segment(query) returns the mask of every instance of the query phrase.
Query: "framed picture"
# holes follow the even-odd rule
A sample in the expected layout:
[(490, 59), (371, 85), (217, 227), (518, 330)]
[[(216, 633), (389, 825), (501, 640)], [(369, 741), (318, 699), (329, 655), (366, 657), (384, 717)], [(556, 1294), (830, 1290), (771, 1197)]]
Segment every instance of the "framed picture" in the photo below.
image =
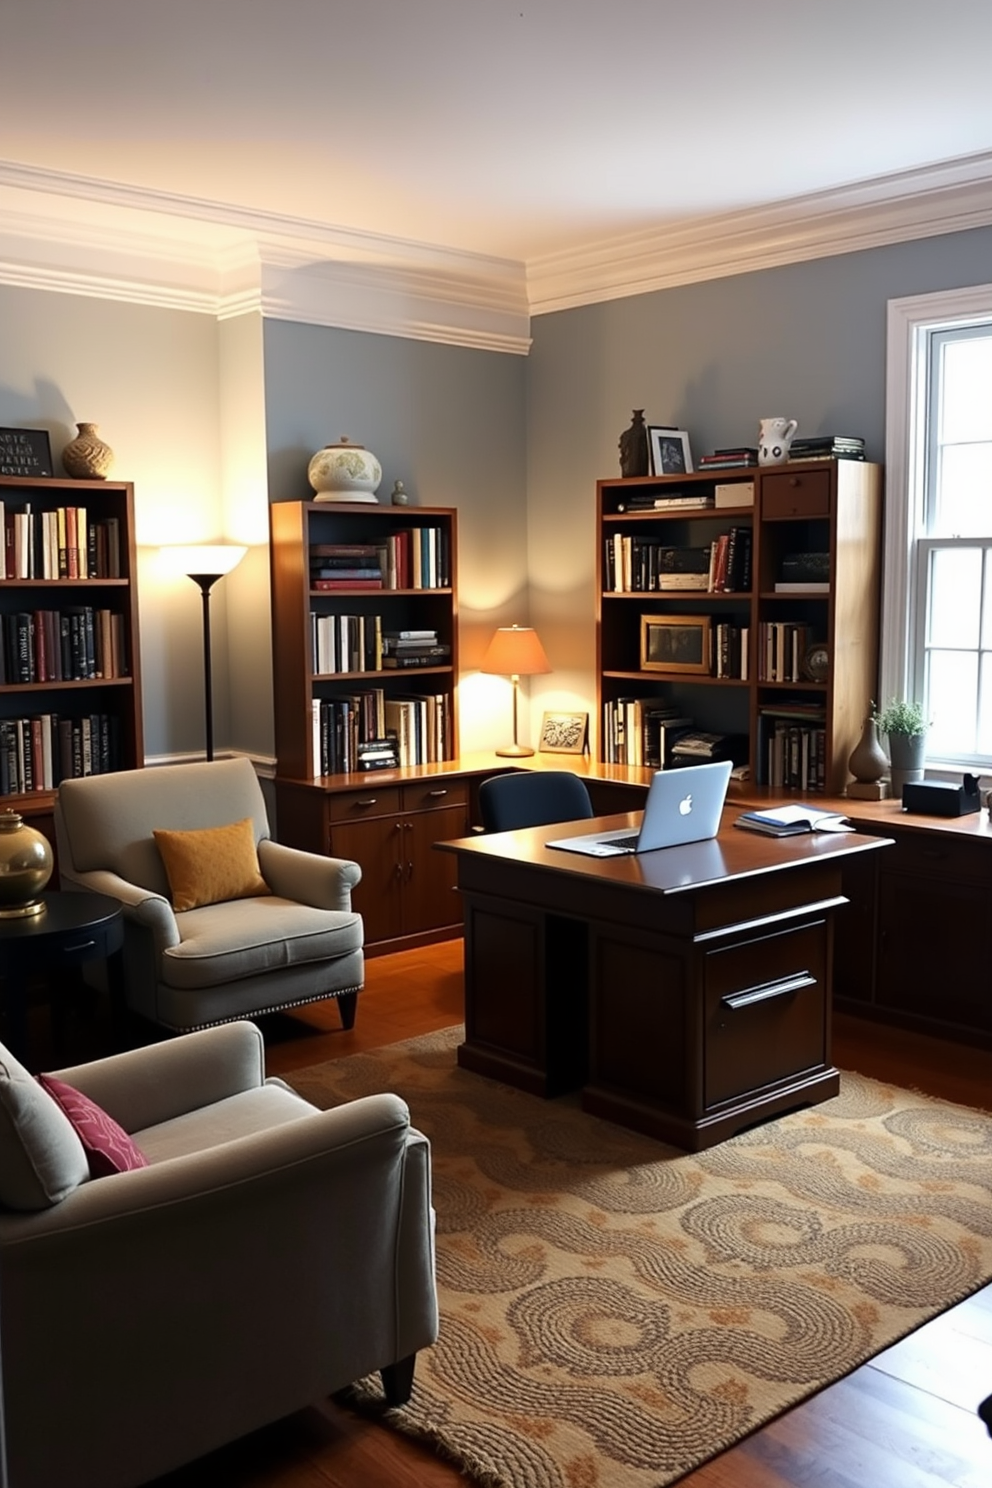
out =
[(642, 615), (641, 622), (640, 665), (642, 671), (655, 671), (709, 674), (711, 669), (710, 656), (710, 617), (705, 615), (693, 616), (656, 616)]
[(0, 428), (0, 474), (21, 477), (51, 477), (53, 473), (48, 431), (16, 428)]
[(655, 476), (688, 474), (693, 472), (693, 466), (688, 432), (679, 429), (659, 426), (649, 426), (648, 431), (651, 474)]
[(586, 747), (588, 724), (588, 714), (584, 712), (545, 712), (543, 716), (539, 746), (540, 752), (568, 754), (584, 754)]

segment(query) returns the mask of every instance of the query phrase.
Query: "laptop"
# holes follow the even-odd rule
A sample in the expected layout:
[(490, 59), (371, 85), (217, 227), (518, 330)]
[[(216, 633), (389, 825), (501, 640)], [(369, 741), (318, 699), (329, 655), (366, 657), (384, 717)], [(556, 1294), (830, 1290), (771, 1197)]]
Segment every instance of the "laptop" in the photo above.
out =
[(633, 831), (628, 827), (600, 833), (590, 833), (549, 841), (546, 846), (598, 857), (642, 853), (714, 838), (718, 830), (733, 763), (728, 760), (657, 771), (651, 780), (639, 831)]

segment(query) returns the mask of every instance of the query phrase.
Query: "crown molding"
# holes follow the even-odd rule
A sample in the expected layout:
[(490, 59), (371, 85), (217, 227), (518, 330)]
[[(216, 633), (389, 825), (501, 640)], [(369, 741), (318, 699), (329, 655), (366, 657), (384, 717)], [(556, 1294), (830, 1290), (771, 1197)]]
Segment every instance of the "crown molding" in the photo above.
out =
[(703, 218), (534, 259), (527, 264), (528, 305), (532, 316), (706, 280), (992, 224), (992, 151), (933, 166), (893, 174), (838, 189), (809, 194), (770, 206)]
[(0, 284), (183, 310), (224, 319), (253, 311), (272, 318), (524, 355), (530, 348), (530, 316), (705, 280), (992, 224), (992, 151), (757, 208), (679, 223), (533, 259), (526, 264), (191, 198), (0, 161)]

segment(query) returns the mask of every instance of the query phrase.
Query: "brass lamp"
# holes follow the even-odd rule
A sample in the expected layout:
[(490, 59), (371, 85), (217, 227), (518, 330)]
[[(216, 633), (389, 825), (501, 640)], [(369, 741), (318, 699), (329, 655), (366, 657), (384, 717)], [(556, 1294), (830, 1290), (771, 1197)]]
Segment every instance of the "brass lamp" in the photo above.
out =
[(542, 645), (533, 628), (514, 625), (498, 629), (490, 642), (480, 668), (483, 673), (510, 676), (513, 690), (513, 744), (496, 749), (496, 754), (503, 757), (524, 757), (534, 755), (534, 750), (518, 743), (518, 701), (520, 676), (549, 673), (551, 669)]

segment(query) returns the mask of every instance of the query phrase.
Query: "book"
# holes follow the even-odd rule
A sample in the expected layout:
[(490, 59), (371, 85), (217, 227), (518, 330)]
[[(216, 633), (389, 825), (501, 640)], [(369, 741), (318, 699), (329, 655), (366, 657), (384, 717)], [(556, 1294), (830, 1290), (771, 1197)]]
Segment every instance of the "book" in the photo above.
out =
[(777, 581), (774, 586), (774, 592), (779, 593), (829, 593), (830, 587), (829, 583), (817, 581), (799, 582)]
[(653, 503), (653, 509), (658, 510), (687, 509), (694, 507), (706, 508), (715, 506), (715, 499), (712, 494), (706, 493), (684, 495), (660, 498), (656, 498)]
[(764, 810), (753, 810), (745, 812), (735, 819), (734, 826), (778, 837), (817, 831), (842, 832), (853, 832), (854, 828), (844, 815), (804, 804), (797, 803)]

